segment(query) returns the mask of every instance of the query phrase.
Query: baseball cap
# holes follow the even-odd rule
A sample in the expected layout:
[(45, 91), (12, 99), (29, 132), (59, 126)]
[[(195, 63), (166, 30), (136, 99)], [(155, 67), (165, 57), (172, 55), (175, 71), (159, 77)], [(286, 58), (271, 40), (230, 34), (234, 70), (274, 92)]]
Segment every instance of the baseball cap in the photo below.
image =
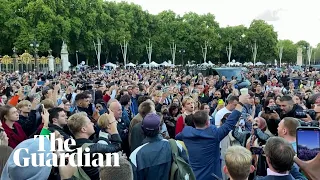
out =
[(142, 122), (142, 123), (141, 127), (145, 130), (151, 131), (158, 130), (159, 130), (161, 121), (160, 116), (158, 116), (158, 115), (154, 113), (150, 113), (146, 115)]

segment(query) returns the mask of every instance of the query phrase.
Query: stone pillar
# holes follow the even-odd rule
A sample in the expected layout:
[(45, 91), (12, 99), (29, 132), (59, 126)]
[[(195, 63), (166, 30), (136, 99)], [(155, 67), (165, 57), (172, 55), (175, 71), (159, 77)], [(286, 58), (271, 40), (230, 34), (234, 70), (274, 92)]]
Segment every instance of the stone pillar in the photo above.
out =
[(55, 67), (54, 57), (51, 55), (49, 56), (48, 57), (48, 67), (49, 71), (55, 72), (53, 71), (55, 71), (54, 67)]
[(302, 66), (303, 63), (302, 60), (303, 62), (302, 57), (303, 57), (302, 54), (302, 48), (298, 48), (297, 53), (297, 65)]
[(67, 46), (65, 42), (64, 41), (62, 46), (61, 53), (61, 57), (62, 71), (68, 71), (69, 69), (70, 64), (69, 62), (68, 55), (69, 55), (68, 53)]

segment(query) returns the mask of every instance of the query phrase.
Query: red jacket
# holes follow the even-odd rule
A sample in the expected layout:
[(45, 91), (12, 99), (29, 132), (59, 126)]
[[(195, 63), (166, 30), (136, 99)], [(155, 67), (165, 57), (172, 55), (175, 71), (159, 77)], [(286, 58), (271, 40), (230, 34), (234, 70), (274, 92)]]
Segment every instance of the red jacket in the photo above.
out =
[(182, 132), (183, 129), (185, 125), (185, 120), (183, 115), (181, 115), (177, 120), (176, 126), (175, 135), (180, 134), (178, 133)]
[(7, 124), (3, 121), (2, 125), (9, 139), (9, 141), (8, 145), (12, 148), (14, 149), (18, 144), (27, 139), (27, 137), (20, 124), (17, 122), (14, 123), (13, 126), (15, 130), (15, 131), (6, 125)]

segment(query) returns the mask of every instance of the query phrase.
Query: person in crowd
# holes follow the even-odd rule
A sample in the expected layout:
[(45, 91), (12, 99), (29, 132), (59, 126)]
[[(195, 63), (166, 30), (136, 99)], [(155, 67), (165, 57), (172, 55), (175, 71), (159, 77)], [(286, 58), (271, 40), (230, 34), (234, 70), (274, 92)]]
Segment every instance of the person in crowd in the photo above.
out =
[[(96, 133), (94, 129), (93, 124), (85, 112), (81, 112), (73, 114), (68, 120), (67, 124), (71, 132), (75, 136), (76, 145), (69, 148), (74, 149), (81, 147), (86, 143), (92, 144), (88, 146), (90, 150), (89, 152), (85, 152), (84, 154), (89, 153), (92, 160), (98, 157), (92, 155), (96, 153), (110, 153), (117, 152), (121, 150), (121, 142), (122, 142), (117, 129), (117, 122), (112, 111), (109, 111), (109, 115), (112, 120), (110, 123), (110, 138), (111, 144), (93, 143), (89, 138), (92, 134)], [(91, 166), (89, 167), (81, 167), (86, 174), (88, 176), (92, 179), (100, 179), (99, 172), (99, 168)]]
[(67, 132), (65, 132), (64, 128), (67, 124), (67, 117), (66, 113), (63, 108), (57, 107), (56, 107), (49, 110), (49, 122), (50, 122), (49, 126), (49, 130), (53, 132), (56, 131), (58, 131), (64, 138), (65, 141), (71, 137)]
[[(157, 114), (153, 113), (148, 113), (144, 118), (142, 122), (141, 127), (146, 137), (142, 145), (137, 148), (132, 152), (130, 156), (130, 160), (132, 164), (134, 176), (134, 180), (143, 179), (166, 180), (169, 180), (170, 170), (172, 162), (172, 153), (170, 143), (166, 140), (160, 135), (160, 129), (161, 119)], [(179, 154), (186, 162), (188, 162), (188, 158), (180, 143), (176, 142), (178, 148)]]
[(299, 126), (300, 126), (300, 122), (296, 119), (291, 117), (285, 117), (285, 118), (281, 120), (278, 126), (278, 136), (283, 138), (289, 142), (292, 146), (294, 148), (295, 152), (297, 152), (296, 139), (296, 131)]
[[(213, 173), (218, 177), (222, 178), (220, 161), (220, 141), (231, 131), (238, 121), (241, 115), (243, 105), (248, 103), (249, 95), (241, 95), (239, 98), (239, 102), (232, 113), (228, 118), (225, 124), (218, 128), (210, 125), (209, 118), (206, 112), (202, 111), (199, 111), (194, 114), (193, 119), (196, 128), (188, 127), (190, 126), (185, 127), (181, 133), (176, 136), (176, 140), (182, 140), (185, 144), (188, 149), (189, 159), (190, 157), (190, 163), (193, 170), (197, 179), (210, 179), (212, 178), (211, 174)], [(204, 153), (197, 153), (202, 152)]]
[(18, 144), (27, 139), (27, 136), (23, 130), (21, 126), (17, 121), (19, 120), (19, 114), (17, 109), (8, 105), (1, 107), (0, 118), (2, 122), (2, 126), (9, 139), (9, 141), (8, 145), (13, 148), (15, 148)]
[[(131, 164), (129, 161), (122, 157), (120, 157), (119, 160), (119, 165), (118, 167), (112, 166), (114, 167), (101, 167), (100, 170), (100, 180), (133, 180), (133, 173)], [(114, 162), (114, 157), (112, 157), (111, 162)]]
[[(298, 114), (301, 112), (303, 112), (303, 108), (300, 106), (296, 104), (294, 104), (294, 102), (291, 96), (284, 96), (280, 98), (280, 100), (279, 105), (281, 110), (280, 117), (282, 120), (285, 117), (295, 117), (300, 118)], [(301, 118), (303, 120), (307, 122), (311, 121), (312, 120), (310, 116), (307, 113), (307, 117)]]
[(131, 97), (128, 95), (123, 95), (121, 96), (119, 101), (122, 106), (122, 119), (126, 121), (130, 122), (133, 117), (132, 114), (130, 107), (131, 103)]
[(247, 180), (250, 174), (251, 173), (255, 170), (254, 166), (251, 163), (252, 157), (252, 153), (248, 150), (245, 148), (241, 146), (232, 146), (228, 148), (224, 157), (225, 161), (226, 162), (224, 168), (223, 166), (223, 171), (230, 179), (231, 180)]
[[(267, 176), (263, 177), (257, 177), (257, 180), (294, 180), (295, 178), (289, 173), (292, 168), (296, 168), (293, 166), (294, 160), (295, 152), (291, 144), (284, 139), (280, 137), (272, 137), (270, 138), (269, 138), (264, 148), (264, 151), (266, 158), (267, 163), (269, 168), (267, 170)], [(301, 174), (298, 171), (297, 173), (300, 177), (304, 179)]]
[[(0, 157), (0, 176), (2, 173), (3, 169), (5, 166), (9, 157), (13, 150), (12, 148), (6, 145), (4, 145), (0, 142), (0, 152), (1, 152)], [(0, 140), (1, 142), (2, 141), (1, 138), (0, 136)]]
[(228, 99), (226, 107), (223, 108), (217, 112), (214, 119), (215, 121), (215, 125), (216, 127), (220, 127), (221, 121), (221, 120), (224, 116), (224, 115), (228, 113), (232, 113), (232, 112), (235, 108), (239, 101), (238, 97), (234, 96), (232, 96)]
[(191, 98), (186, 98), (182, 101), (182, 105), (185, 111), (184, 112), (177, 120), (176, 127), (176, 131), (175, 133), (177, 134), (181, 132), (183, 130), (185, 122), (185, 116), (189, 115), (194, 113), (195, 104), (193, 99)]
[(138, 114), (138, 100), (140, 95), (139, 94), (139, 87), (137, 86), (132, 86), (130, 91), (128, 87), (128, 91), (131, 96), (131, 111), (134, 117), (135, 116)]
[(122, 145), (122, 149), (129, 157), (130, 151), (129, 149), (128, 134), (130, 123), (130, 121), (128, 120), (123, 120), (122, 117), (122, 107), (120, 103), (115, 99), (114, 100), (114, 101), (110, 103), (109, 110), (111, 110), (114, 115), (114, 116), (117, 121), (117, 128), (122, 141), (121, 147)]
[(24, 100), (19, 102), (16, 107), (19, 111), (19, 118), (18, 122), (21, 126), (23, 130), (28, 137), (35, 132), (37, 128), (40, 124), (37, 120), (36, 114), (37, 112), (37, 106), (39, 102), (37, 99), (34, 99), (32, 103), (30, 101)]
[(69, 101), (66, 99), (62, 99), (63, 104), (63, 108), (66, 113), (67, 117), (70, 117), (71, 115), (72, 110), (70, 101)]

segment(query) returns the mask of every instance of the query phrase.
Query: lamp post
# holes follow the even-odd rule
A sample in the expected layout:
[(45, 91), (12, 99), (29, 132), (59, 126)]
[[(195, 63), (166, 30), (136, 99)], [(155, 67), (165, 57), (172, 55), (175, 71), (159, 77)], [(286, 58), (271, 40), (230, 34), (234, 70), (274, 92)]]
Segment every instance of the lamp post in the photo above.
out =
[(36, 72), (39, 72), (38, 61), (38, 53), (39, 43), (35, 40), (33, 40), (31, 44), (30, 42), (30, 47), (34, 49), (34, 54), (35, 62), (35, 66)]
[(76, 66), (80, 65), (79, 64), (78, 57), (78, 50), (76, 50), (76, 59), (77, 65)]
[(232, 45), (230, 44), (230, 40), (229, 42), (229, 46), (226, 47), (227, 57), (228, 55), (228, 62), (230, 63), (228, 63), (230, 67), (231, 56), (232, 52)]
[(179, 53), (183, 54), (182, 55), (182, 65), (184, 65), (184, 61), (183, 57), (184, 57), (185, 50), (183, 49), (184, 50), (179, 50)]

